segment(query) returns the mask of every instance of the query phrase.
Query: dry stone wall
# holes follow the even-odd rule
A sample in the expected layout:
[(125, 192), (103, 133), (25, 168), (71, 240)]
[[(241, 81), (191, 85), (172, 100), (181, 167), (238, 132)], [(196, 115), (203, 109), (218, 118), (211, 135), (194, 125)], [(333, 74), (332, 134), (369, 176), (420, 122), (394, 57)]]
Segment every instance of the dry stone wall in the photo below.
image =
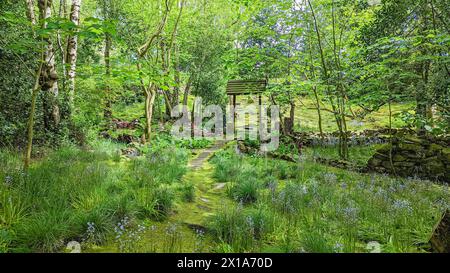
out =
[(425, 139), (408, 136), (410, 137), (394, 138), (392, 144), (387, 144), (377, 151), (375, 155), (368, 161), (368, 169), (373, 171), (398, 175), (404, 177), (416, 177), (433, 180), (437, 180), (450, 183), (450, 149), (446, 141), (433, 141), (429, 139)]

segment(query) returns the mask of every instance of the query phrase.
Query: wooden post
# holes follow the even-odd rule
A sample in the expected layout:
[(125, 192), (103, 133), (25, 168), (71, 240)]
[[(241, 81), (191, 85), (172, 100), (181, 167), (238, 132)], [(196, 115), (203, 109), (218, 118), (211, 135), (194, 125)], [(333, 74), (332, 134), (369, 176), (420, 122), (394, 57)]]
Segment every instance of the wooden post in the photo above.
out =
[(262, 118), (262, 96), (263, 95), (259, 94), (259, 100), (258, 98), (259, 104), (259, 118), (258, 125), (260, 140), (261, 140)]
[(237, 130), (236, 125), (236, 117), (237, 113), (236, 112), (237, 96), (235, 93), (233, 96), (233, 116), (234, 132), (234, 136), (235, 140), (237, 140), (237, 136), (236, 134)]

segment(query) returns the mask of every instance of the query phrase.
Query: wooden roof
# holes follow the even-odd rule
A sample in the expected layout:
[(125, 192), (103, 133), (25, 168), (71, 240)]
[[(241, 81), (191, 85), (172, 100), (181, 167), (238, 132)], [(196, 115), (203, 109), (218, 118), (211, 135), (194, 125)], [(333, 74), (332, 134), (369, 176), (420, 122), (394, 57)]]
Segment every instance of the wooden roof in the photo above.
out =
[(267, 82), (266, 80), (232, 80), (228, 82), (226, 91), (228, 96), (229, 95), (236, 95), (255, 94), (264, 92), (266, 90)]

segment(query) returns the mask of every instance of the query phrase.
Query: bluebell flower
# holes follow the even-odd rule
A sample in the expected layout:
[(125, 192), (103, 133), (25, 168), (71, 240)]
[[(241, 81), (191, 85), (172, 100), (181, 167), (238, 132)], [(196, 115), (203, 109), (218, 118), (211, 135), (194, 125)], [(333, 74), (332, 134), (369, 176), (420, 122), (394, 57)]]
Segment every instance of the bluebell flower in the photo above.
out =
[(10, 176), (6, 176), (5, 179), (5, 183), (8, 187), (9, 186), (12, 184), (13, 180), (14, 179)]
[(413, 212), (413, 209), (410, 202), (406, 200), (395, 200), (393, 204), (393, 208), (398, 211), (404, 211), (410, 214)]

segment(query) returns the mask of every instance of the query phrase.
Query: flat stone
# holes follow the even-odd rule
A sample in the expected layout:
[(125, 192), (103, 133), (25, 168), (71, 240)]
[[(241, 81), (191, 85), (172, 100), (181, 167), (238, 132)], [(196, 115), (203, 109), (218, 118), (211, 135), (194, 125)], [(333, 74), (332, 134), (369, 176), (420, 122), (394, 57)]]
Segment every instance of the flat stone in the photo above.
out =
[(204, 226), (200, 224), (193, 223), (189, 223), (185, 222), (187, 223), (183, 223), (187, 226), (192, 230), (195, 232), (200, 232), (200, 231), (204, 233), (208, 232), (207, 231), (207, 228)]
[(393, 161), (396, 162), (402, 162), (407, 160), (407, 158), (405, 156), (398, 154), (394, 156), (393, 157)]
[(212, 212), (212, 209), (206, 206), (198, 205), (197, 204), (197, 208), (199, 208), (201, 210), (210, 212), (211, 210)]
[(383, 146), (377, 151), (377, 154), (385, 156), (384, 155), (384, 154), (390, 151), (391, 147), (391, 146), (392, 145), (388, 144)]
[(397, 167), (402, 167), (411, 168), (415, 166), (415, 163), (411, 162), (394, 162), (394, 166)]
[(420, 152), (424, 150), (422, 146), (415, 144), (400, 143), (399, 146), (399, 147), (401, 150), (405, 150), (415, 152)]
[(214, 189), (215, 190), (220, 190), (224, 188), (225, 188), (226, 184), (227, 183), (220, 183), (216, 184), (216, 185)]

